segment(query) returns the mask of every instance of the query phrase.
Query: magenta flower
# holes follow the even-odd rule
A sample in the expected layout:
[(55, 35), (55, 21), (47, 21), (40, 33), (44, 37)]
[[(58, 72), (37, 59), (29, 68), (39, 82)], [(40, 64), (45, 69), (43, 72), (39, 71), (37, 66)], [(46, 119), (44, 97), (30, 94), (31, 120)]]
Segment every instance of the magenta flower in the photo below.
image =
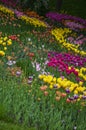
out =
[(66, 75), (74, 74), (77, 78), (78, 74), (78, 71), (75, 70), (75, 67), (79, 67), (86, 66), (86, 58), (81, 57), (77, 55), (75, 55), (68, 53), (61, 53), (53, 52), (49, 52), (48, 55), (48, 60), (49, 60), (47, 64), (49, 67), (52, 67), (56, 69), (58, 68), (59, 73), (62, 75), (61, 71), (62, 72), (66, 72), (68, 74)]
[(83, 25), (85, 29), (86, 27), (86, 20), (83, 19), (78, 17), (73, 16), (66, 14), (62, 14), (55, 12), (57, 13), (53, 12), (49, 12), (46, 14), (46, 18), (47, 17), (53, 21), (63, 22), (61, 21), (65, 20), (69, 20), (77, 22), (81, 24), (82, 23), (81, 27), (80, 25), (76, 25), (79, 26), (81, 28)]

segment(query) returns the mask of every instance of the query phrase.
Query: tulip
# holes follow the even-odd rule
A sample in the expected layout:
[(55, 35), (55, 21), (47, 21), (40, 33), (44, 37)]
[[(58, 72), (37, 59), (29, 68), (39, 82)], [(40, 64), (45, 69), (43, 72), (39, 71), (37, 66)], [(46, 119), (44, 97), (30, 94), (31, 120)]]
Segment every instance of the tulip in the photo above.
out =
[(48, 94), (48, 91), (44, 91), (44, 95), (47, 96), (48, 96), (49, 92)]
[(60, 100), (60, 96), (56, 96), (55, 100), (56, 98), (56, 101), (58, 101)]

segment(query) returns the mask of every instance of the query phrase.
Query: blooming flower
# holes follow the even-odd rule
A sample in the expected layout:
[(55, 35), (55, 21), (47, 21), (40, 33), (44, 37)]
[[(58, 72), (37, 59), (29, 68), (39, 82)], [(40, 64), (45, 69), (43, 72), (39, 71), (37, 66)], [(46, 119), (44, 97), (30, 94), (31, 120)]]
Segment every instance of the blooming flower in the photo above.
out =
[(86, 52), (78, 49), (79, 47), (79, 45), (75, 45), (66, 41), (67, 34), (72, 32), (69, 30), (70, 29), (64, 28), (65, 29), (59, 28), (60, 29), (57, 28), (51, 31), (52, 35), (54, 35), (57, 41), (59, 41), (60, 46), (61, 45), (70, 51), (70, 50), (74, 52), (76, 53), (74, 54), (79, 54), (83, 56), (85, 56), (86, 54)]
[(0, 46), (1, 50), (0, 51), (0, 56), (4, 56), (5, 54), (6, 49), (7, 51), (7, 47), (9, 44), (9, 46), (13, 43), (11, 42), (13, 41), (6, 36), (2, 36), (1, 34), (0, 41)]
[[(52, 89), (54, 89), (54, 84), (56, 84), (54, 83), (59, 84), (60, 87), (58, 89), (60, 90), (61, 88), (65, 90), (66, 90), (67, 94), (68, 94), (72, 94), (70, 93), (74, 94), (71, 96), (69, 95), (69, 96), (68, 100), (67, 98), (68, 102), (72, 100), (80, 100), (82, 96), (85, 100), (85, 95), (82, 94), (85, 92), (86, 92), (86, 87), (82, 85), (81, 87), (80, 84), (76, 83), (73, 82), (65, 78), (63, 80), (61, 77), (57, 78), (52, 76), (53, 75), (40, 75), (39, 78), (41, 80), (43, 80), (43, 82), (49, 84), (50, 89), (54, 90)], [(59, 91), (56, 91), (56, 95), (64, 97), (66, 97), (66, 93), (62, 93)], [(53, 79), (56, 78), (56, 79), (54, 82)]]
[[(55, 21), (62, 22), (66, 20), (69, 20), (79, 23), (79, 26), (83, 27), (83, 25), (85, 29), (86, 27), (86, 20), (83, 19), (78, 17), (72, 16), (67, 14), (63, 14), (51, 12), (49, 12), (46, 14), (46, 18), (47, 17), (52, 20)], [(82, 22), (82, 26), (81, 24)], [(78, 26), (78, 25), (77, 24), (77, 26)]]
[(17, 63), (16, 62), (16, 61), (9, 60), (6, 64), (10, 66), (11, 66)]

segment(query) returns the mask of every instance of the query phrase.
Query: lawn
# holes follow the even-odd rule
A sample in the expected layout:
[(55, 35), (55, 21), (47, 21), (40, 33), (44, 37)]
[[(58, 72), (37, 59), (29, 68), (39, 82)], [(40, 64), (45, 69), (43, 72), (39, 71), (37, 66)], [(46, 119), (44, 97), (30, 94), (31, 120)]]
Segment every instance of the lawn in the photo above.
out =
[(36, 130), (32, 128), (27, 128), (23, 126), (19, 126), (15, 124), (9, 123), (6, 122), (6, 124), (4, 121), (0, 121), (0, 130), (26, 130), (24, 129), (29, 130)]

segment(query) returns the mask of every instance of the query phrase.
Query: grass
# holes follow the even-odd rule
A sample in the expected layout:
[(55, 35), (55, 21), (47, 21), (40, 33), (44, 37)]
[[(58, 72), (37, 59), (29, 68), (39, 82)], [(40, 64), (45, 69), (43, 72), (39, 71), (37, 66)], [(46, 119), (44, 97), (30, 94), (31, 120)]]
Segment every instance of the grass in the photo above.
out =
[(5, 121), (0, 120), (0, 130), (36, 130), (34, 128), (30, 128), (22, 126), (20, 126), (16, 124), (4, 122)]

